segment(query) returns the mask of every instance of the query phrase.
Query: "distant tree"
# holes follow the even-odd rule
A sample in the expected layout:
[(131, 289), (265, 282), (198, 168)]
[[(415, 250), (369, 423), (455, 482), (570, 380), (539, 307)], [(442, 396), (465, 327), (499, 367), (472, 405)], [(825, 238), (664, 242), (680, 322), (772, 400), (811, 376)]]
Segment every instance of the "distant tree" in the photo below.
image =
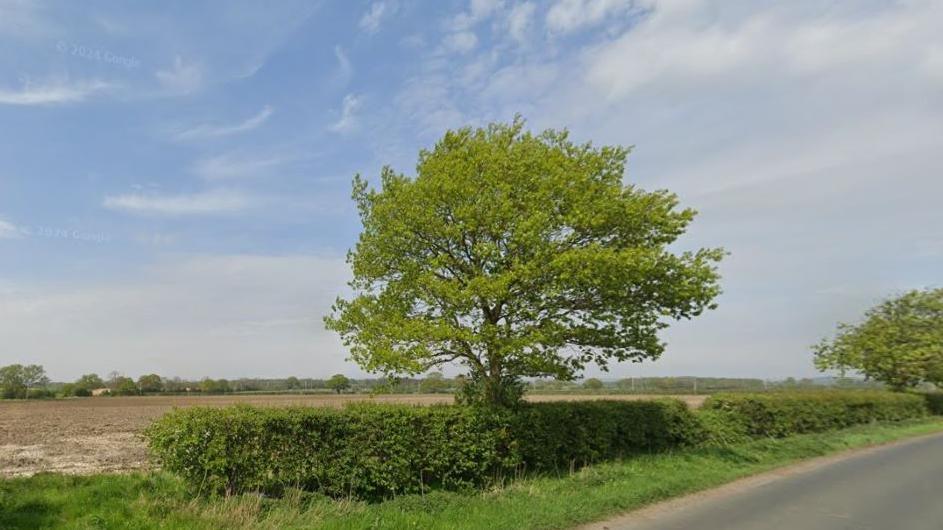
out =
[(26, 397), (28, 398), (32, 389), (39, 387), (44, 387), (49, 384), (49, 379), (47, 376), (43, 367), (39, 365), (28, 365), (23, 368), (23, 375), (26, 388)]
[(415, 179), (384, 168), (378, 191), (357, 175), (352, 191), (364, 227), (349, 257), (353, 272), (353, 298), (337, 300), (325, 325), (339, 333), (357, 364), (373, 372), (414, 375), (458, 361), (469, 369), (469, 396), (491, 405), (513, 404), (521, 398), (524, 377), (576, 378), (586, 365), (659, 358), (665, 347), (658, 334), (673, 320), (693, 318), (711, 307), (720, 291), (716, 266), (724, 254), (720, 248), (675, 253), (673, 244), (696, 216), (693, 210), (679, 208), (677, 196), (665, 191), (647, 192), (624, 182), (628, 148), (573, 144), (566, 131), (525, 132), (522, 118), (511, 123), (447, 132), (434, 148), (420, 153)]
[(420, 391), (424, 393), (443, 393), (448, 391), (450, 387), (449, 381), (444, 376), (441, 372), (434, 372), (427, 375), (420, 384)]
[(14, 364), (0, 368), (0, 392), (4, 398), (12, 399), (25, 397), (27, 390), (23, 371), (25, 366), (18, 364)]
[(596, 391), (604, 388), (604, 383), (600, 380), (596, 378), (590, 378), (584, 381), (583, 385), (584, 389)]
[(896, 391), (911, 388), (926, 381), (943, 387), (943, 289), (909, 291), (898, 297), (885, 300), (865, 313), (863, 321), (857, 324), (839, 323), (836, 337), (824, 340), (814, 347), (815, 365), (821, 370), (833, 369), (858, 371), (869, 379), (883, 382)]
[(38, 365), (28, 365), (14, 364), (0, 368), (0, 394), (6, 398), (18, 398), (29, 399), (31, 390), (37, 387), (41, 387), (46, 385), (50, 382), (42, 366)]
[(115, 379), (114, 386), (111, 392), (113, 395), (126, 396), (139, 395), (140, 391), (134, 381), (129, 377), (119, 376)]
[(147, 374), (139, 377), (137, 385), (141, 393), (156, 393), (164, 391), (164, 386), (162, 378), (156, 374)]
[(286, 388), (290, 390), (300, 389), (302, 385), (297, 377), (291, 376), (286, 379), (285, 382)]
[(214, 379), (206, 378), (200, 382), (200, 386), (201, 390), (206, 393), (217, 394), (225, 393), (230, 391), (229, 381), (225, 379), (212, 380)]
[(184, 381), (179, 377), (175, 376), (164, 381), (164, 388), (166, 392), (181, 392), (185, 391), (189, 387), (188, 383)]
[(104, 382), (97, 374), (92, 373), (90, 374), (86, 374), (77, 379), (75, 383), (76, 387), (85, 388), (83, 389), (92, 390), (102, 388), (106, 386)]
[(334, 374), (327, 382), (327, 387), (332, 390), (339, 394), (349, 389), (351, 385), (349, 379), (345, 376), (341, 374)]

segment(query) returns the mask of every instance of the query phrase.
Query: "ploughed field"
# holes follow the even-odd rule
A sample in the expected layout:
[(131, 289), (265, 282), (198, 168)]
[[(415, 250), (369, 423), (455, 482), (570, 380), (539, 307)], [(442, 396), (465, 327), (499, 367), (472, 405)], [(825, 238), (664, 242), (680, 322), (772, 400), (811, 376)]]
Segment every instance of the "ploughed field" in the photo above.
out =
[[(347, 403), (364, 401), (390, 403), (427, 404), (453, 402), (451, 395), (386, 395), (373, 397), (366, 395), (230, 395), (226, 396), (168, 396), (76, 398), (60, 400), (0, 401), (0, 475), (5, 477), (29, 475), (44, 471), (83, 474), (110, 471), (125, 471), (147, 467), (147, 450), (140, 433), (152, 421), (175, 407), (203, 406), (220, 407), (241, 403), (263, 406), (325, 406), (340, 407)], [(666, 396), (619, 395), (537, 395), (528, 397), (533, 401), (604, 399), (635, 400)], [(701, 406), (706, 396), (670, 396), (683, 400), (693, 407)]]

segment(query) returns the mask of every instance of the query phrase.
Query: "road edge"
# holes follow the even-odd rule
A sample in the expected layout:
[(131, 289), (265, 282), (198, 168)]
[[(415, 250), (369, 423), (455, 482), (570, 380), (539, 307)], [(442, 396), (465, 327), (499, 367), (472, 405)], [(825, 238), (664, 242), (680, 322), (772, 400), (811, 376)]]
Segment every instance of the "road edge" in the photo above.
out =
[(893, 448), (920, 442), (928, 438), (943, 437), (943, 430), (885, 442), (853, 448), (827, 455), (805, 459), (737, 479), (719, 486), (668, 499), (598, 521), (574, 527), (573, 530), (609, 530), (625, 525), (648, 521), (665, 513), (694, 507), (700, 504), (735, 495), (749, 489), (765, 485), (781, 479), (814, 471), (829, 465)]

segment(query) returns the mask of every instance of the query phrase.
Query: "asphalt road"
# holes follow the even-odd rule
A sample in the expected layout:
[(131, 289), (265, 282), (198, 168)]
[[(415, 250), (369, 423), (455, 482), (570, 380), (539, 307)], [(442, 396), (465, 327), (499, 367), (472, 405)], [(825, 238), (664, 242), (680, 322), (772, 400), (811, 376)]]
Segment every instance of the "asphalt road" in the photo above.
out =
[(876, 449), (761, 483), (753, 487), (736, 488), (730, 493), (708, 494), (690, 501), (675, 502), (593, 526), (613, 530), (843, 530), (943, 530), (943, 434)]

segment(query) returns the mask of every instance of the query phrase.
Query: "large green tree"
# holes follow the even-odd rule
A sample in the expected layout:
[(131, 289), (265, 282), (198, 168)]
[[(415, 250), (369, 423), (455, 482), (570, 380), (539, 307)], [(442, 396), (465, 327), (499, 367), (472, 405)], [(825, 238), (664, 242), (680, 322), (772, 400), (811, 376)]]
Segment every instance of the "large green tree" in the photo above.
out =
[(836, 335), (832, 338), (824, 340), (814, 347), (815, 365), (821, 370), (833, 369), (858, 371), (868, 378), (885, 383), (892, 388), (902, 390), (927, 381), (943, 387), (943, 289), (910, 291), (900, 296), (887, 299), (867, 311), (862, 321), (856, 324), (840, 323)]
[(164, 391), (164, 386), (162, 378), (157, 374), (146, 374), (139, 377), (137, 384), (138, 389), (143, 393), (158, 393)]
[(89, 390), (93, 390), (105, 387), (105, 382), (96, 374), (92, 373), (83, 375), (75, 382), (75, 386)]
[(15, 364), (0, 368), (0, 394), (8, 398), (21, 398), (28, 399), (31, 390), (37, 387), (42, 387), (48, 384), (49, 380), (43, 367), (39, 365), (25, 365)]
[(469, 394), (489, 404), (513, 403), (519, 396), (521, 376), (545, 376), (571, 380), (590, 362), (606, 367), (609, 362), (658, 358), (664, 347), (657, 333), (672, 320), (692, 317), (711, 307), (720, 290), (716, 265), (724, 253), (720, 248), (678, 252), (669, 249), (696, 215), (693, 210), (679, 208), (676, 196), (666, 191), (647, 192), (622, 182), (629, 149), (574, 144), (565, 132), (527, 133), (520, 118), (511, 123), (449, 131), (431, 150), (421, 151), (414, 179), (384, 167), (380, 190), (372, 189), (357, 175), (353, 193), (364, 228), (348, 259), (353, 271), (354, 298), (338, 299), (325, 324), (340, 333), (354, 360), (365, 369), (390, 375), (422, 373), (436, 366), (459, 361), (470, 369)]

